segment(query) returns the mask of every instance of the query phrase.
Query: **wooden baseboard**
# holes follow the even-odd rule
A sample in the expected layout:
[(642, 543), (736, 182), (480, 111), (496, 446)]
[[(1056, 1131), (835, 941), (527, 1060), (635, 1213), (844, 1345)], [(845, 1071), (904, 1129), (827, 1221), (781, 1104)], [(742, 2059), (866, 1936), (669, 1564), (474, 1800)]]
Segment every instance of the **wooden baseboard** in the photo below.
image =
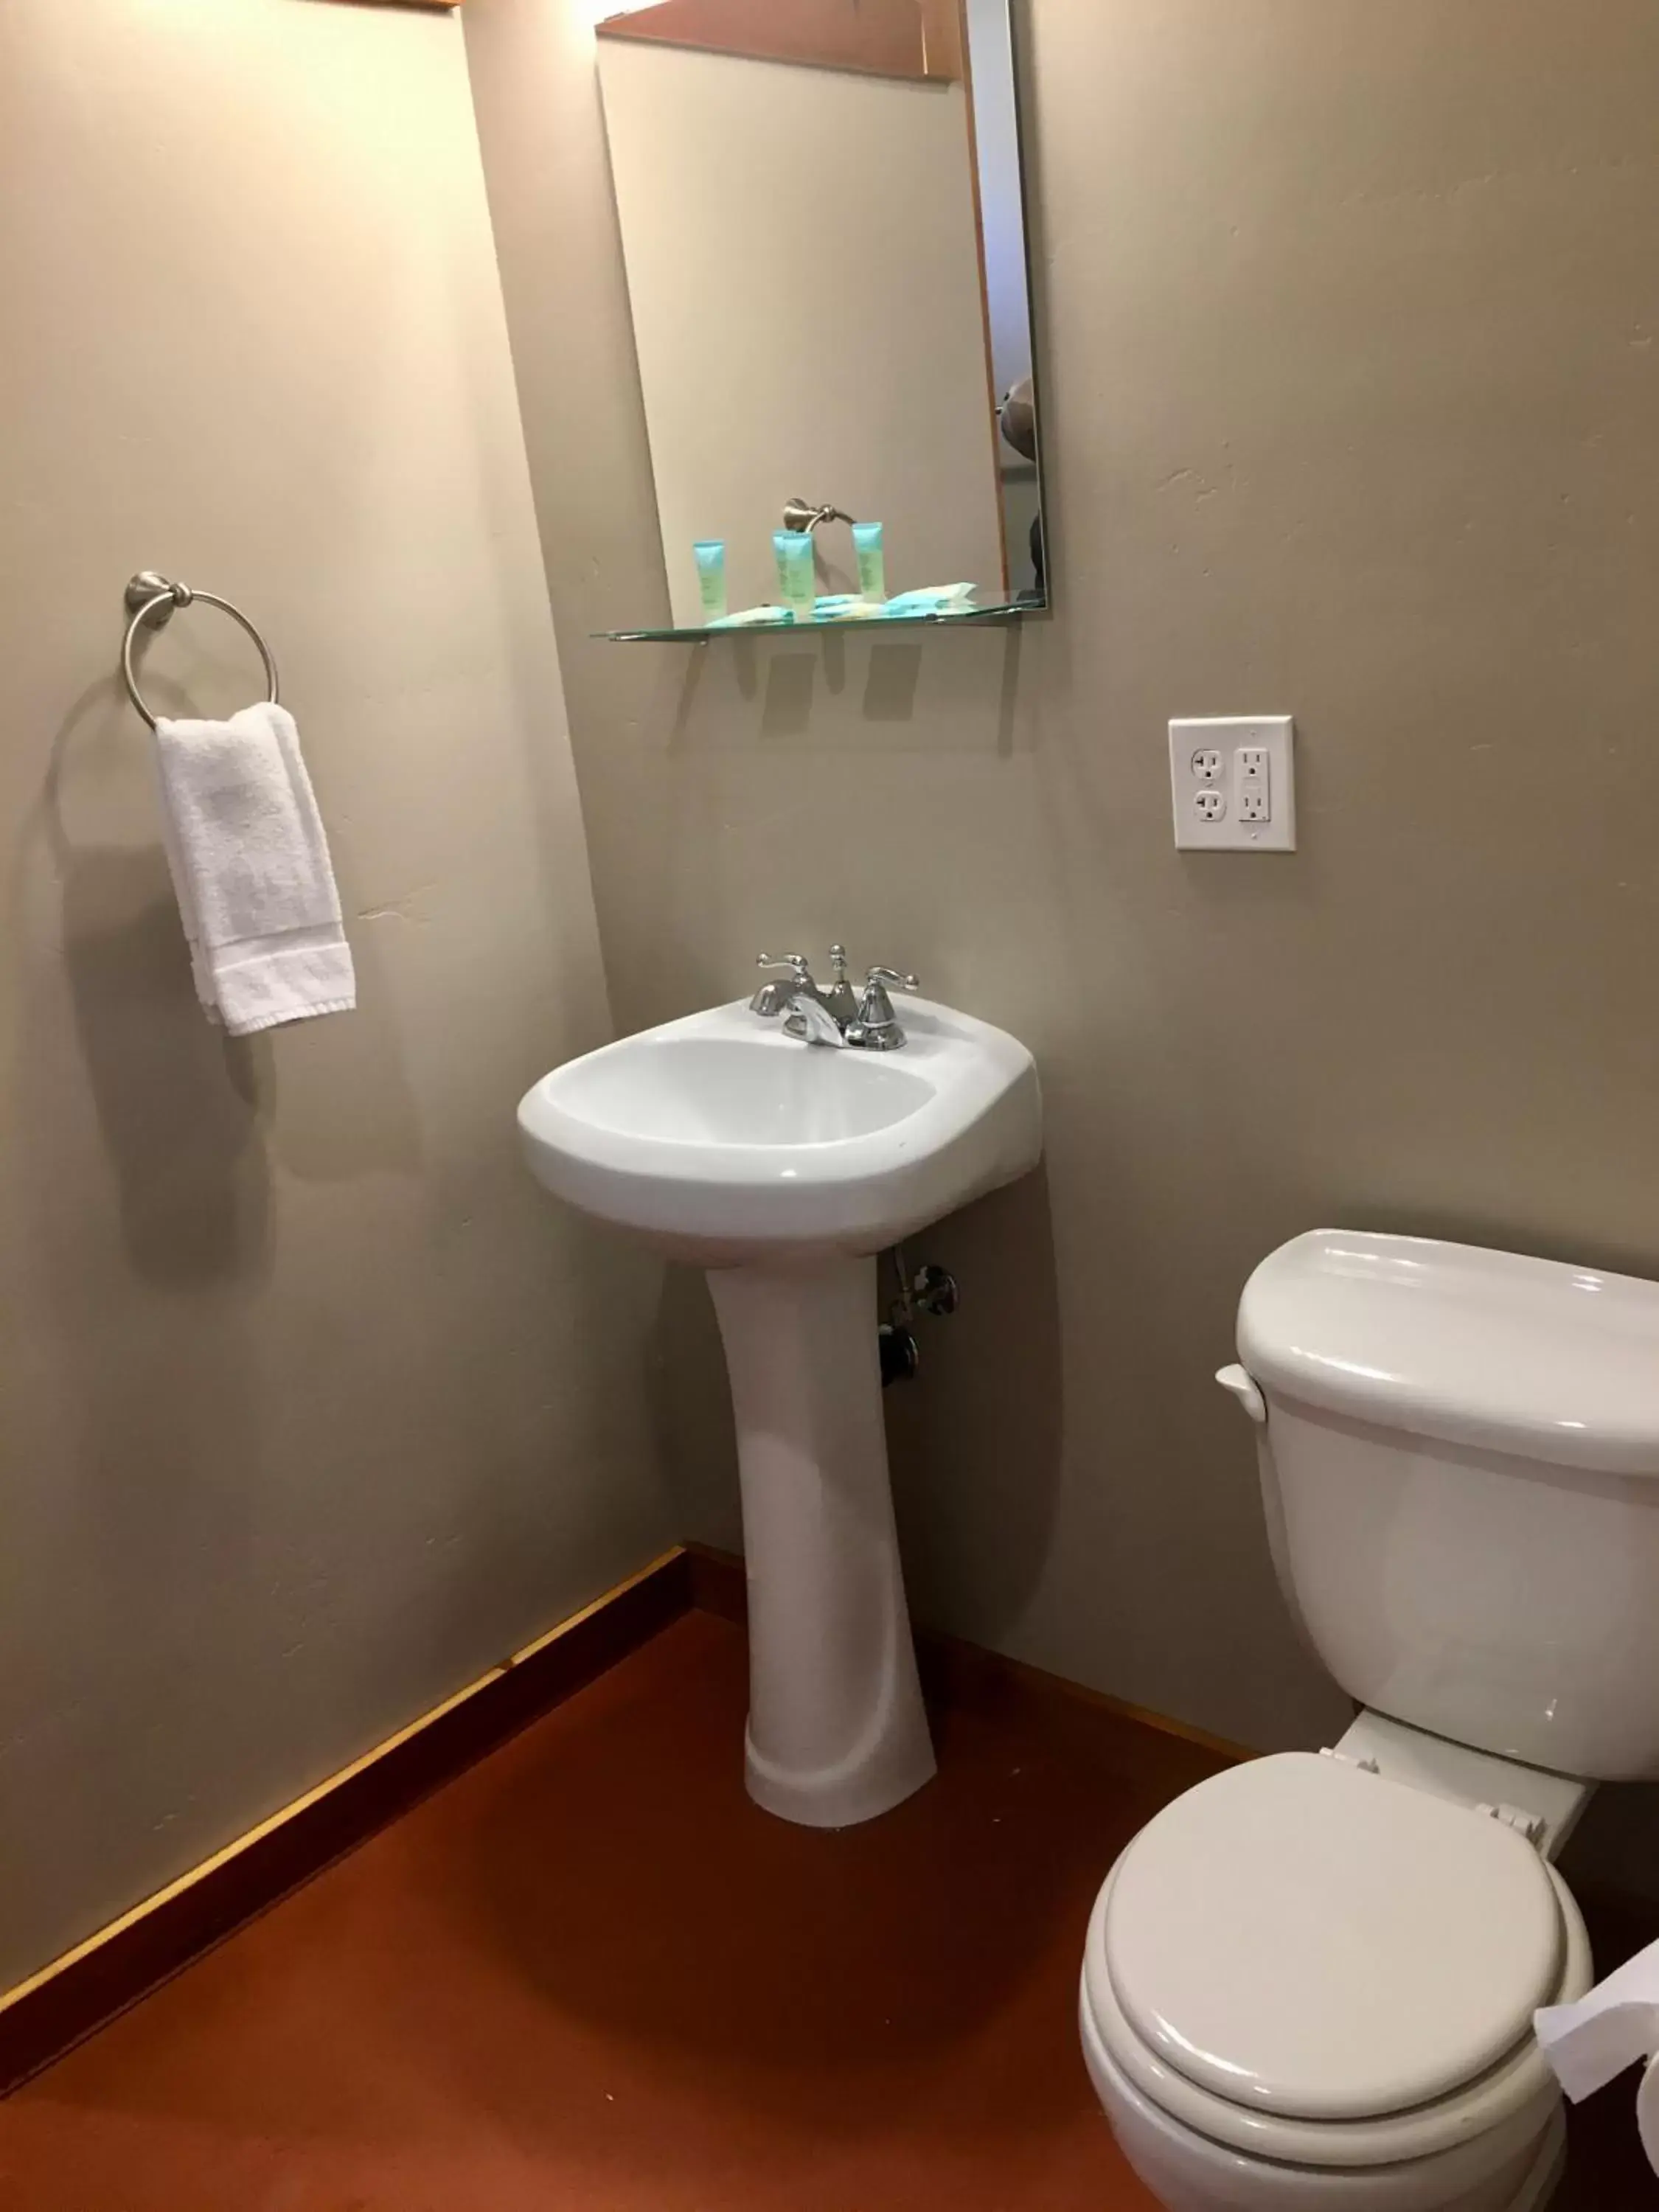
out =
[[(1193, 1744), (1234, 1763), (1257, 1757), (1254, 1750), (944, 1632), (919, 1626), (915, 1630), (919, 1661), (927, 1693), (948, 1703), (981, 1696), (999, 1680), (1017, 1682), (1033, 1693), (1079, 1704)], [(693, 1607), (741, 1626), (747, 1622), (746, 1578), (743, 1559), (710, 1547), (690, 1542), (684, 1548)]]
[(743, 1557), (696, 1542), (688, 1542), (684, 1548), (693, 1607), (745, 1627), (747, 1621), (746, 1571)]
[(695, 1603), (693, 1564), (676, 1548), (176, 1881), (0, 1999), (0, 2096), (17, 2086), (263, 1911), (641, 1645)]
[[(741, 1626), (746, 1622), (746, 1581), (742, 1559), (695, 1543), (665, 1554), (564, 1623), (4, 1996), (0, 1996), (0, 2096), (15, 2087), (636, 1649), (690, 1609), (703, 1610)], [(999, 1681), (1016, 1681), (1036, 1693), (1076, 1702), (1194, 1743), (1229, 1759), (1253, 1756), (1242, 1747), (955, 1638), (921, 1629), (916, 1640), (928, 1691), (946, 1702), (982, 1695)]]

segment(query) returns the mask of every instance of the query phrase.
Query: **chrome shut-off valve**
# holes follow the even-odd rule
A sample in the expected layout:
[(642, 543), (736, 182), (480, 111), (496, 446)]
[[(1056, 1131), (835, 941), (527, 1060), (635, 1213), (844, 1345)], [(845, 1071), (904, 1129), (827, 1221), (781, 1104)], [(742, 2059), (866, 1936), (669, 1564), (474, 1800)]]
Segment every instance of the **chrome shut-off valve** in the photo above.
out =
[(894, 1247), (891, 1255), (898, 1293), (889, 1307), (889, 1320), (878, 1328), (878, 1349), (883, 1388), (915, 1378), (921, 1368), (921, 1349), (915, 1331), (921, 1318), (946, 1319), (957, 1311), (959, 1295), (955, 1277), (944, 1267), (931, 1262), (913, 1272), (902, 1245)]

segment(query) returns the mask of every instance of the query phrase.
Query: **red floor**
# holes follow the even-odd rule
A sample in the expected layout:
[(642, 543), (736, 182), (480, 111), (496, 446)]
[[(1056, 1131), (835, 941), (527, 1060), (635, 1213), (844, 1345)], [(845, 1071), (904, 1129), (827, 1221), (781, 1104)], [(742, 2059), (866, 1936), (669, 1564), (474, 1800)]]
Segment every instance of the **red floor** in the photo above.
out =
[[(1121, 2164), (1081, 2068), (1073, 2020), (1086, 1912), (1113, 1853), (1158, 1805), (1211, 1768), (1205, 1753), (1087, 1707), (998, 1684), (941, 1719), (939, 1781), (887, 1819), (837, 1836), (792, 1828), (751, 1808), (740, 1785), (744, 1651), (736, 1628), (696, 1613), (0, 2106), (0, 2203), (11, 2212), (1143, 2212), (1151, 2202)], [(1659, 2205), (1659, 2185), (1632, 2160), (1627, 2100), (1611, 2092), (1605, 2162), (1586, 2133), (1571, 2194), (1572, 2211)]]

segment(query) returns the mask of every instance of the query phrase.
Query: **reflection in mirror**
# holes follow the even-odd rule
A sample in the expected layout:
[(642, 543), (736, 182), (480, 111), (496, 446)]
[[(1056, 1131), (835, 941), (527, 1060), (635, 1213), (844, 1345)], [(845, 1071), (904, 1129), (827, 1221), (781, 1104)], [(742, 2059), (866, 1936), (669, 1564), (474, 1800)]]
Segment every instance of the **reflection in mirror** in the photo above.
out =
[(1047, 605), (1030, 300), (1010, 0), (655, 0), (599, 21), (599, 64), (674, 630), (757, 622), (950, 619)]

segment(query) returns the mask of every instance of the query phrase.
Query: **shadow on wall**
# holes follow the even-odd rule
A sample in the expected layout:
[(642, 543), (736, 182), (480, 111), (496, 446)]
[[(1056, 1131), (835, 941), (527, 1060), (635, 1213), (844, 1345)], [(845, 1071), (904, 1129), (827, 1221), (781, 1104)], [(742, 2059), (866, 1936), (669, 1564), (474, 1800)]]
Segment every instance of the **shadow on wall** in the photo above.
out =
[[(269, 1245), (269, 1175), (258, 1127), (271, 1113), (275, 1078), (266, 1040), (231, 1040), (206, 1020), (197, 1000), (161, 839), (143, 845), (81, 842), (70, 831), (64, 809), (64, 760), (79, 728), (109, 702), (112, 685), (102, 681), (82, 695), (54, 738), (39, 818), (62, 896), (62, 956), (84, 1074), (115, 1182), (124, 1243), (134, 1271), (149, 1283), (180, 1287), (264, 1273)], [(134, 747), (148, 745), (149, 737), (133, 721)]]
[[(228, 1039), (199, 1007), (160, 834), (149, 737), (117, 683), (105, 678), (82, 693), (55, 733), (11, 897), (13, 943), (30, 950), (11, 1109), (29, 1293), (8, 1345), (21, 1382), (7, 1402), (9, 1549), (29, 1577), (8, 1581), (0, 1626), (0, 1732), (16, 1790), (51, 1798), (59, 1817), (0, 1836), (0, 1958), (35, 1963), (43, 1942), (72, 1941), (174, 1870), (167, 1830), (198, 1784), (200, 1742), (244, 1739), (249, 1665), (264, 1667), (289, 1633), (283, 1607), (249, 1608), (248, 1591), (283, 1579), (288, 1524), (265, 1478), (272, 1408), (267, 1351), (257, 1333), (275, 1257), (275, 1052), (269, 1038)], [(361, 1172), (373, 1142), (377, 1165), (415, 1152), (416, 1129), (400, 1064), (374, 1023), (284, 1054), (289, 1173), (312, 1182)], [(191, 1679), (188, 1711), (170, 1700), (140, 1718), (106, 1693), (112, 1661), (148, 1680)], [(329, 1094), (306, 1113), (307, 1070)], [(129, 1848), (135, 1834), (153, 1839), (149, 1862)]]
[[(822, 635), (809, 652), (741, 635), (660, 657), (599, 645), (613, 659), (587, 721), (625, 732), (627, 744), (608, 744), (602, 766), (583, 757), (582, 715), (574, 714), (615, 1018), (625, 1032), (731, 998), (744, 988), (756, 951), (778, 936), (811, 946), (844, 938), (859, 958), (902, 957), (934, 994), (997, 1018), (997, 1004), (1029, 1000), (1028, 970), (1067, 950), (1052, 887), (1041, 902), (1010, 888), (1033, 836), (1031, 756), (1042, 733), (1018, 694), (1033, 652), (1053, 660), (1054, 641), (1009, 628), (943, 640)], [(1007, 770), (1006, 813), (988, 857), (982, 817), (936, 778), (946, 762), (977, 789)], [(978, 868), (976, 927), (965, 927), (960, 901), (939, 897), (939, 882)], [(580, 648), (570, 658), (577, 702), (591, 669)], [(1010, 895), (1020, 900), (1021, 930), (1002, 927)], [(906, 848), (924, 830), (931, 842), (924, 866)], [(605, 866), (625, 836), (626, 868)], [(628, 773), (618, 781), (617, 757), (632, 745)]]
[[(738, 633), (720, 644), (731, 653), (730, 679), (725, 679), (741, 706), (759, 708), (751, 739), (703, 694), (710, 672), (709, 648), (702, 647), (688, 654), (669, 715), (672, 749), (707, 742), (710, 712), (716, 729), (730, 729), (738, 745), (810, 735), (817, 710), (836, 713), (836, 750), (845, 751), (860, 725), (869, 727), (868, 746), (890, 753), (895, 727), (914, 724), (925, 665), (922, 639), (915, 634), (886, 639), (868, 633), (880, 625), (851, 626), (851, 639), (831, 629), (804, 650), (790, 649), (786, 636), (765, 641)], [(1005, 758), (1015, 750), (1018, 684), (1024, 634), (1018, 623), (996, 627), (1001, 643), (994, 750)], [(916, 728), (911, 737), (931, 750), (939, 740)], [(849, 645), (868, 650), (856, 653), (849, 667)]]
[(734, 1422), (723, 1346), (705, 1274), (691, 1267), (665, 1265), (648, 1352), (655, 1427), (679, 1536), (732, 1552), (743, 1549)]
[[(887, 1392), (889, 1445), (908, 1589), (916, 1618), (991, 1647), (1008, 1649), (1048, 1561), (1060, 1489), (1065, 1413), (1060, 1316), (1048, 1176), (1041, 1164), (1033, 1174), (921, 1233), (905, 1247), (910, 1268), (936, 1261), (956, 1276), (962, 1302), (955, 1316), (917, 1325), (922, 1364), (917, 1379)], [(884, 1262), (883, 1304), (892, 1295), (893, 1270)]]
[[(269, 1058), (210, 1029), (198, 1006), (160, 841), (125, 843), (110, 835), (143, 774), (145, 733), (104, 682), (78, 699), (54, 739), (27, 852), (33, 865), (13, 886), (14, 933), (37, 961), (27, 984), (13, 1114), (31, 1297), (8, 1350), (25, 1381), (9, 1404), (9, 1548), (29, 1570), (6, 1594), (0, 1723), (16, 1790), (52, 1802), (55, 1816), (0, 1838), (0, 1955), (26, 1962), (122, 1909), (161, 1872), (198, 1729), (235, 1727), (229, 1666), (201, 1680), (199, 1706), (183, 1728), (173, 1708), (138, 1726), (106, 1694), (109, 1667), (182, 1672), (222, 1633), (229, 1650), (257, 1542), (258, 1437), (245, 1311), (222, 1292), (264, 1276), (270, 1251), (270, 1182), (259, 1129), (271, 1101)], [(100, 767), (75, 793), (87, 825), (71, 826), (65, 786), (71, 753)], [(137, 1865), (118, 1840), (137, 1832), (155, 1835), (154, 1865)], [(56, 890), (60, 918), (37, 910)]]
[[(83, 693), (54, 738), (39, 819), (61, 896), (63, 963), (87, 1081), (117, 1185), (125, 1243), (135, 1273), (159, 1286), (260, 1279), (270, 1272), (270, 1158), (306, 1182), (347, 1181), (369, 1169), (420, 1170), (419, 1127), (380, 978), (380, 949), (369, 927), (350, 931), (360, 1005), (347, 1024), (299, 1025), (289, 1032), (283, 1119), (279, 1128), (272, 1036), (228, 1037), (199, 1007), (157, 822), (152, 840), (141, 843), (88, 841), (70, 830), (64, 806), (65, 763), (78, 732), (117, 695), (124, 722), (116, 738), (148, 769), (149, 734), (128, 715), (120, 687), (102, 681)], [(330, 830), (337, 866), (344, 842), (337, 823)], [(169, 711), (190, 711), (183, 698), (167, 698)], [(158, 696), (173, 687), (148, 678)]]

